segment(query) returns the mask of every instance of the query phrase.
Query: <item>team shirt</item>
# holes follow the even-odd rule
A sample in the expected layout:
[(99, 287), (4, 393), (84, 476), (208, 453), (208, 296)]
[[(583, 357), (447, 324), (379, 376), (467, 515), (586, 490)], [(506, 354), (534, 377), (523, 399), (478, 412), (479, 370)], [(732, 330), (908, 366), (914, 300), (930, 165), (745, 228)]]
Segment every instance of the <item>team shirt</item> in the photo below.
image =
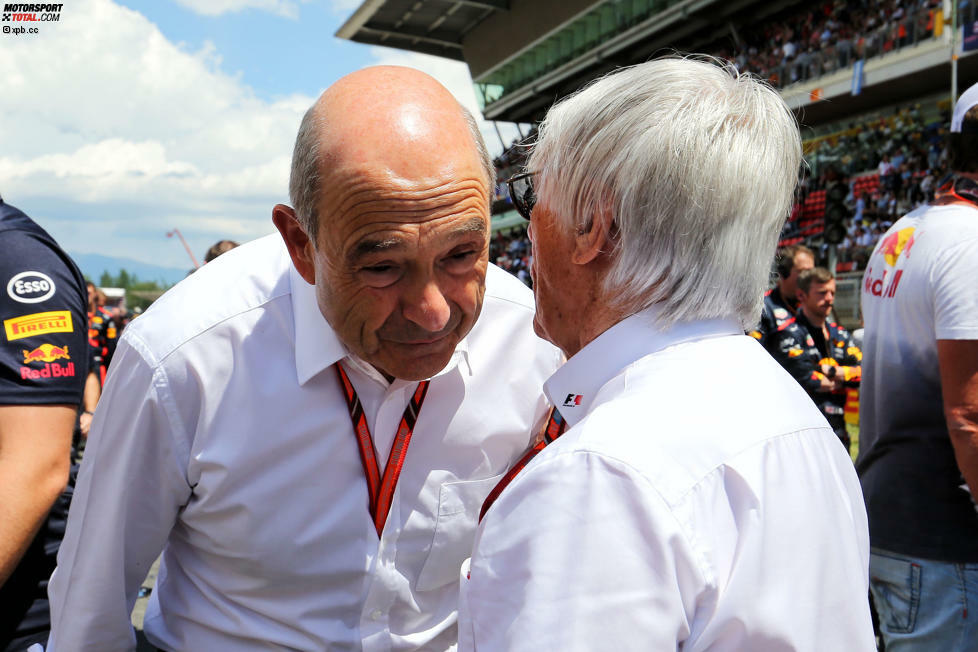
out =
[[(22, 212), (0, 200), (0, 304), (0, 405), (76, 405), (81, 402), (88, 362), (84, 281), (76, 265), (46, 232)], [(47, 581), (53, 568), (58, 545), (62, 537), (70, 489), (57, 502), (13, 574), (0, 590), (0, 649), (12, 638), (43, 632), (48, 626)]]
[(964, 205), (923, 206), (897, 221), (878, 242), (868, 262), (861, 293), (865, 329), (860, 415), (860, 454), (857, 463), (867, 504), (873, 545), (908, 555), (949, 561), (978, 562), (978, 512), (956, 462), (945, 419), (937, 353), (937, 340), (978, 340), (978, 209)]

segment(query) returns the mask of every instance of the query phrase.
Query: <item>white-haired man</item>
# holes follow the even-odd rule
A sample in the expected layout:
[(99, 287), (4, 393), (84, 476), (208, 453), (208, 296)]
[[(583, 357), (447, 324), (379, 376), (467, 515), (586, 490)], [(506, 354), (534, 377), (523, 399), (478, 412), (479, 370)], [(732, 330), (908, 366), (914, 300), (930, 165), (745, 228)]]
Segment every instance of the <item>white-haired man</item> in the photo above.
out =
[(492, 493), (462, 585), (460, 648), (484, 650), (872, 650), (873, 634), (867, 601), (868, 531), (859, 485), (849, 457), (805, 392), (744, 330), (756, 322), (770, 259), (789, 208), (801, 154), (796, 122), (777, 93), (749, 77), (704, 61), (668, 59), (647, 63), (607, 76), (549, 111), (515, 197), (532, 222), (537, 332), (559, 346), (570, 359), (544, 386), (570, 428), (507, 478), (508, 486)]

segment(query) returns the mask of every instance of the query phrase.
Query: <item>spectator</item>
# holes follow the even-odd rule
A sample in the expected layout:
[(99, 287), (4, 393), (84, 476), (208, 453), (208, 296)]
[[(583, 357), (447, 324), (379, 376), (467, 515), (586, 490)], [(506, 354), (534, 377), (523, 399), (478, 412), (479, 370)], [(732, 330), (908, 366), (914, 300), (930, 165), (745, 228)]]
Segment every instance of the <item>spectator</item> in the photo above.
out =
[(230, 240), (220, 240), (210, 247), (207, 251), (204, 258), (204, 264), (208, 263), (212, 261), (222, 254), (239, 246), (238, 243)]
[(975, 84), (964, 93), (955, 106), (949, 138), (953, 174), (938, 188), (933, 202), (902, 217), (886, 232), (872, 254), (862, 288), (862, 305), (865, 324), (865, 376), (861, 399), (860, 453), (857, 462), (870, 520), (871, 555), (871, 586), (887, 650), (942, 651), (971, 648), (978, 639), (978, 611), (961, 599), (978, 593), (978, 438), (978, 239), (978, 88)]

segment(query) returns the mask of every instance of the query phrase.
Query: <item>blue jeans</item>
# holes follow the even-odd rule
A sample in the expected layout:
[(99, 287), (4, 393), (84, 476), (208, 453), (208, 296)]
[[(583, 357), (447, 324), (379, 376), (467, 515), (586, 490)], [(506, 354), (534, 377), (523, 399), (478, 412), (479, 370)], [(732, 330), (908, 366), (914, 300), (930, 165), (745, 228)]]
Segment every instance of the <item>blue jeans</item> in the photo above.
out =
[(962, 564), (915, 558), (873, 547), (871, 551), (870, 566), (870, 587), (878, 614), (887, 652), (964, 652), (978, 649), (978, 563)]

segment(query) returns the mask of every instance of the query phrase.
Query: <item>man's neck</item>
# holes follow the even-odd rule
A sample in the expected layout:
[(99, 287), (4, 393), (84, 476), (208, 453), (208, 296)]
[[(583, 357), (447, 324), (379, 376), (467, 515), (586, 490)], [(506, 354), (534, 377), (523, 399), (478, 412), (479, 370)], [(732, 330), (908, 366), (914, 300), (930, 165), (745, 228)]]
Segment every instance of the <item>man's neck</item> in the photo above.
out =
[(798, 310), (810, 324), (818, 328), (824, 328), (826, 321), (826, 317), (819, 318), (810, 314), (806, 311), (805, 311), (803, 306), (799, 306)]
[(784, 292), (782, 285), (779, 284), (777, 288), (778, 295), (781, 301), (791, 312), (795, 312), (798, 307), (796, 301), (792, 299), (789, 295)]
[(593, 305), (584, 312), (587, 316), (580, 325), (578, 331), (579, 337), (570, 343), (569, 347), (560, 346), (566, 358), (570, 358), (607, 330), (634, 313), (613, 308), (605, 305)]

